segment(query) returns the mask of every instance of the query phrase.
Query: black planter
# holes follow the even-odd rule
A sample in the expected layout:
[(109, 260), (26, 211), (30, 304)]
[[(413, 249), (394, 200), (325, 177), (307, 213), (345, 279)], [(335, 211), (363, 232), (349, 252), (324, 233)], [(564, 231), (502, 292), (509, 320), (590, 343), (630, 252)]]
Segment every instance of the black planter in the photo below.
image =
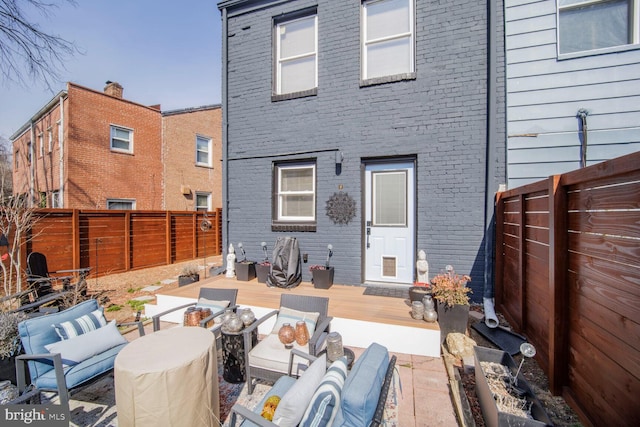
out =
[[(9, 380), (13, 385), (17, 385), (16, 373), (15, 356), (12, 356), (7, 358), (0, 358), (0, 381), (5, 380)], [(25, 370), (25, 377), (28, 383), (30, 378), (27, 363), (24, 364)], [(23, 352), (20, 353), (23, 354)]]
[(320, 270), (312, 270), (312, 283), (314, 284), (314, 288), (323, 289), (328, 289), (332, 286), (334, 277), (334, 267), (329, 267), (328, 269)]
[(469, 304), (463, 305), (460, 304), (452, 306), (448, 306), (445, 304), (437, 301), (438, 324), (439, 324), (441, 336), (441, 343), (444, 343), (446, 336), (450, 333), (459, 333), (466, 334), (469, 312)]
[(531, 405), (531, 414), (533, 419), (526, 418), (499, 411), (495, 400), (488, 384), (486, 374), (481, 366), (481, 362), (488, 362), (497, 363), (506, 366), (514, 376), (517, 371), (518, 367), (512, 357), (504, 351), (489, 348), (474, 346), (475, 358), (475, 377), (476, 391), (485, 423), (488, 427), (509, 426), (536, 427), (540, 427), (553, 425), (540, 402), (531, 389), (522, 372), (518, 373), (518, 388), (524, 393), (524, 397)]
[(182, 276), (178, 276), (178, 283), (179, 287), (191, 284), (196, 282), (199, 281), (199, 274), (194, 274), (196, 275)]
[(236, 275), (236, 279), (240, 281), (248, 281), (253, 280), (256, 276), (256, 269), (255, 267), (256, 263), (251, 261), (243, 261), (241, 262), (236, 262), (235, 265)]
[(267, 278), (271, 270), (271, 266), (270, 265), (266, 265), (256, 264), (255, 267), (257, 279), (259, 283), (266, 283)]
[(417, 301), (421, 302), (426, 295), (431, 295), (431, 291), (430, 287), (416, 286), (412, 286), (414, 287), (409, 288), (409, 297), (411, 302)]

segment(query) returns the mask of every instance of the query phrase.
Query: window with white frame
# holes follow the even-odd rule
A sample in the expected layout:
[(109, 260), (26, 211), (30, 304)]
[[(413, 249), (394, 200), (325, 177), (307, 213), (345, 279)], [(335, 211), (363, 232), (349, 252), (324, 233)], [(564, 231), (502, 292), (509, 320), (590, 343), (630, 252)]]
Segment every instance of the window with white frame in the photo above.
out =
[(274, 211), (276, 221), (287, 222), (311, 222), (316, 220), (315, 212), (316, 198), (316, 167), (315, 162), (307, 162), (303, 163), (278, 164), (275, 169), (276, 203)]
[(211, 193), (200, 192), (196, 192), (195, 197), (195, 210), (200, 211), (211, 211)]
[(111, 136), (110, 141), (111, 139), (110, 146), (111, 150), (116, 151), (131, 153), (133, 152), (133, 130), (126, 128), (112, 125), (110, 128)]
[(638, 28), (640, 21), (639, 0), (558, 0), (558, 54), (565, 54), (617, 47), (632, 44), (639, 44)]
[(131, 199), (107, 199), (107, 209), (112, 210), (135, 210), (135, 200)]
[(39, 157), (43, 157), (44, 155), (44, 137), (43, 133), (40, 133), (38, 136), (38, 141)]
[(362, 80), (412, 73), (415, 71), (414, 12), (413, 0), (364, 0), (362, 4), (362, 16), (361, 20), (362, 30), (361, 38), (362, 42)]
[(49, 128), (47, 132), (48, 136), (48, 139), (47, 152), (50, 153), (52, 152), (53, 142), (53, 132), (52, 128)]
[(212, 157), (211, 159), (212, 151), (212, 140), (213, 139), (201, 136), (196, 136), (196, 164), (203, 166), (212, 166)]
[(60, 192), (56, 190), (51, 192), (51, 207), (54, 208), (62, 208), (62, 204), (60, 198)]
[(317, 15), (305, 16), (283, 22), (275, 22), (276, 60), (275, 68), (276, 76), (275, 80), (275, 94), (287, 94), (311, 90), (317, 88)]
[(59, 120), (57, 123), (58, 129), (58, 148), (60, 149), (62, 145), (63, 141), (63, 130), (62, 121)]

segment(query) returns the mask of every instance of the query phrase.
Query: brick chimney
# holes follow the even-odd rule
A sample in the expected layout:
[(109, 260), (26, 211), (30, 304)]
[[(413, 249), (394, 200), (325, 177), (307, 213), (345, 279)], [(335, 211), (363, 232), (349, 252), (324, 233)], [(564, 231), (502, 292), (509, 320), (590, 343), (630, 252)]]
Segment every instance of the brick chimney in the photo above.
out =
[(115, 82), (107, 81), (104, 89), (104, 93), (111, 96), (122, 99), (123, 97), (123, 88), (119, 83)]

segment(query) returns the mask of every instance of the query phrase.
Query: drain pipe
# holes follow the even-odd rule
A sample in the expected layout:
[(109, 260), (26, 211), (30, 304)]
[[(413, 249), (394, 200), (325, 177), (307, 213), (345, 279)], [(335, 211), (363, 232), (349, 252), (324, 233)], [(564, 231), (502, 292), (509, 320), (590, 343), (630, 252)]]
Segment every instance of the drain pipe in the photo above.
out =
[(229, 245), (229, 217), (228, 212), (229, 208), (228, 185), (228, 95), (228, 81), (227, 77), (228, 59), (228, 24), (227, 7), (221, 9), (222, 15), (222, 73), (221, 77), (222, 81), (222, 143), (223, 147), (222, 154), (222, 195), (223, 207), (222, 212), (223, 236), (223, 242), (222, 253), (226, 255)]
[(576, 117), (580, 120), (581, 142), (581, 169), (587, 166), (587, 121), (588, 111), (582, 108), (578, 110)]
[(495, 0), (489, 0), (488, 5), (488, 20), (487, 24), (488, 34), (488, 76), (487, 89), (488, 93), (487, 100), (487, 141), (485, 189), (486, 204), (485, 209), (485, 249), (483, 301), (486, 325), (491, 328), (497, 327), (499, 323), (495, 313), (494, 304), (494, 277), (493, 270), (494, 248), (494, 232), (495, 194), (496, 190), (494, 182), (496, 169), (495, 163), (497, 131), (496, 127), (497, 105), (496, 82), (497, 78), (496, 65), (496, 34), (497, 16)]

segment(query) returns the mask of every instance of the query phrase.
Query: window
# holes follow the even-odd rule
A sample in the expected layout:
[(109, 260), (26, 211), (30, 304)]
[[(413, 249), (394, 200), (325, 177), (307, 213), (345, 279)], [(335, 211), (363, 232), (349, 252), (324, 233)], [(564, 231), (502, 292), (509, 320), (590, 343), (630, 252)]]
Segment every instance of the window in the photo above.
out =
[(48, 151), (46, 152), (50, 153), (52, 152), (53, 142), (53, 131), (50, 127), (47, 132), (48, 136)]
[(639, 0), (558, 0), (558, 52), (562, 54), (608, 48), (638, 43), (638, 30), (639, 14), (638, 7)]
[(62, 208), (62, 204), (60, 198), (60, 192), (58, 191), (52, 191), (51, 194), (51, 207), (54, 208)]
[(196, 192), (196, 204), (195, 209), (198, 211), (210, 211), (211, 209), (211, 193)]
[(200, 136), (196, 136), (196, 164), (204, 166), (212, 166), (211, 151), (212, 153), (211, 145), (213, 141), (209, 138), (204, 137)]
[(111, 144), (110, 146), (111, 150), (116, 151), (131, 153), (133, 152), (133, 130), (121, 127), (115, 126), (111, 126)]
[(135, 210), (135, 200), (129, 199), (107, 199), (107, 209), (112, 210)]
[(276, 217), (276, 221), (285, 222), (310, 222), (316, 220), (315, 213), (315, 163), (298, 163), (294, 164), (282, 164), (276, 166), (276, 205), (275, 209)]
[(306, 16), (284, 22), (280, 22), (275, 24), (276, 54), (276, 76), (274, 80), (276, 84), (275, 94), (288, 94), (312, 90), (317, 87), (317, 15), (310, 16)]
[(44, 138), (43, 133), (40, 133), (38, 137), (39, 151), (39, 157), (43, 157), (44, 155)]
[(414, 25), (413, 0), (372, 0), (362, 2), (362, 80), (405, 74), (414, 72)]
[(14, 156), (15, 166), (14, 166), (16, 170), (20, 168), (20, 151), (18, 150), (16, 150)]
[(57, 122), (58, 128), (58, 148), (60, 149), (62, 145), (63, 141), (63, 129), (62, 122), (60, 121)]

